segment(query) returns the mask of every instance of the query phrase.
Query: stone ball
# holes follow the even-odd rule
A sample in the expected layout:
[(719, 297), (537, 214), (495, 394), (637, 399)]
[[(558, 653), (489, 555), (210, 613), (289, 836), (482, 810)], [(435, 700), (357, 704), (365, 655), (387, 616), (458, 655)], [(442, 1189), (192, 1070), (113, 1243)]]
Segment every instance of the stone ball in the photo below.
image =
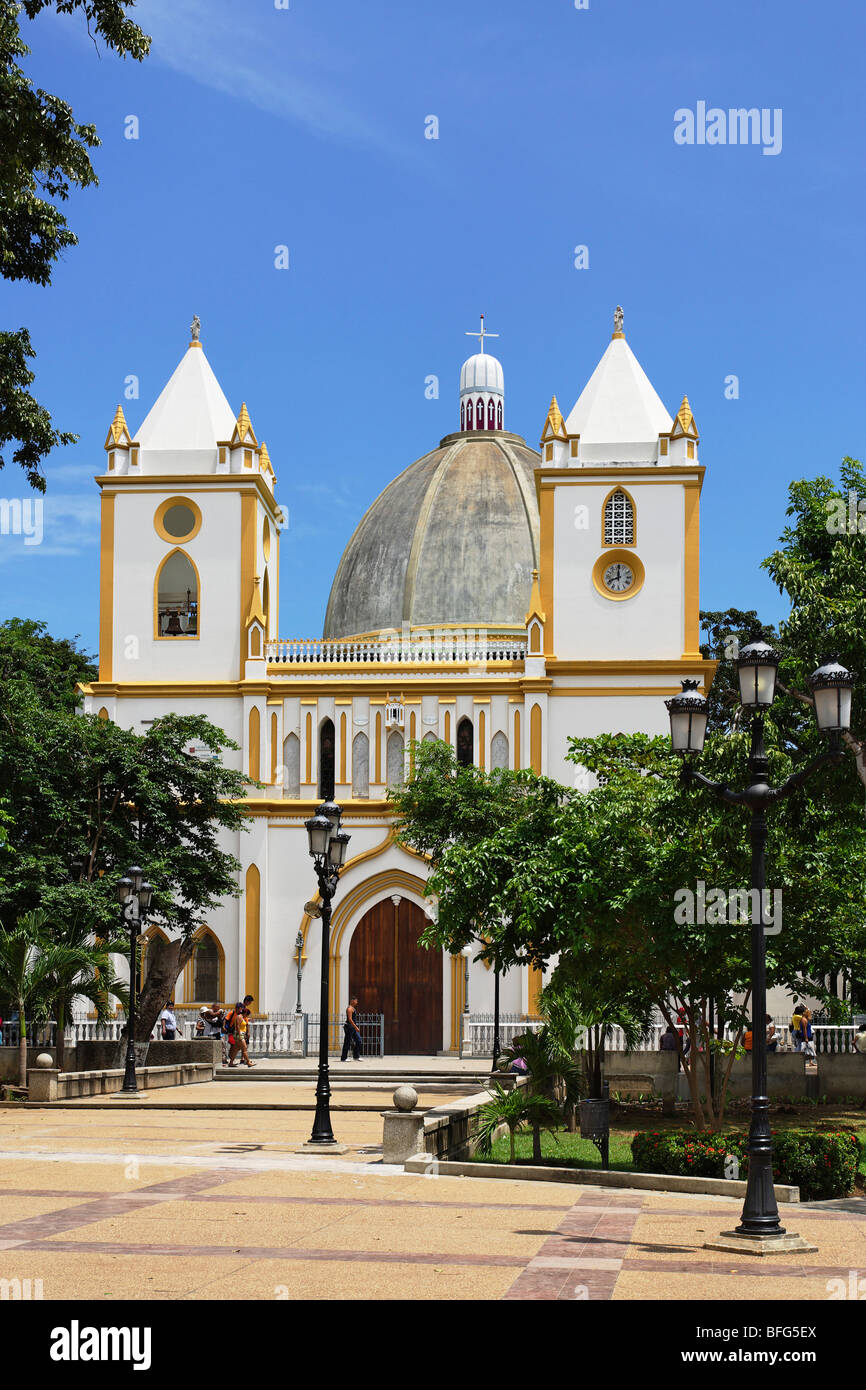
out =
[(416, 1091), (411, 1085), (400, 1085), (395, 1091), (393, 1095), (393, 1102), (396, 1109), (402, 1112), (408, 1112), (414, 1109), (418, 1100), (418, 1096)]
[(36, 1068), (47, 1069), (54, 1068), (55, 1064), (53, 1057), (48, 1052), (42, 1052), (36, 1057), (35, 1064)]

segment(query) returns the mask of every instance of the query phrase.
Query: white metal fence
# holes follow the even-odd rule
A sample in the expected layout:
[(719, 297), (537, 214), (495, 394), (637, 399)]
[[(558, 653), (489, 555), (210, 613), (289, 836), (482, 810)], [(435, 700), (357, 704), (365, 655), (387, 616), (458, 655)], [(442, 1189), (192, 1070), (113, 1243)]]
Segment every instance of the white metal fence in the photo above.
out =
[[(494, 1031), (493, 1014), (471, 1014), (467, 1018), (464, 1014), (461, 1026), (462, 1051), (471, 1056), (492, 1055)], [(854, 1025), (837, 1025), (819, 1024), (812, 1027), (812, 1043), (816, 1053), (832, 1055), (855, 1052), (853, 1041), (857, 1031)], [(541, 1020), (526, 1019), (514, 1014), (502, 1014), (499, 1026), (500, 1048), (504, 1050), (511, 1046), (514, 1038), (525, 1031), (540, 1029), (543, 1025)], [(632, 1050), (638, 1052), (655, 1052), (660, 1050), (661, 1038), (667, 1026), (663, 1022), (651, 1025), (647, 1033)], [(790, 1031), (790, 1016), (774, 1018), (779, 1052), (795, 1050), (795, 1043)], [(625, 1035), (618, 1025), (609, 1030), (605, 1042), (607, 1051), (627, 1051)], [(579, 1030), (575, 1040), (576, 1050), (585, 1047), (585, 1030)], [(733, 1041), (736, 1032), (726, 1025), (723, 1039)]]

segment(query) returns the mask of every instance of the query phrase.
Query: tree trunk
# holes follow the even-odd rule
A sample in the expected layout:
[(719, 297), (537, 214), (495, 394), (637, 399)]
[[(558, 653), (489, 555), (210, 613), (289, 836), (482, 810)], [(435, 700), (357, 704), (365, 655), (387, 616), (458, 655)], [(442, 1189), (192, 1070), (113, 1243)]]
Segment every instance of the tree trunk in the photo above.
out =
[(516, 1158), (515, 1147), (515, 1139), (516, 1131), (515, 1127), (510, 1125), (509, 1128), (510, 1152), (510, 1162), (514, 1163)]
[(533, 1162), (539, 1165), (542, 1161), (540, 1127), (536, 1125), (532, 1125), (532, 1146)]
[[(166, 1003), (173, 998), (178, 978), (193, 954), (193, 941), (181, 939), (166, 942), (158, 938), (148, 946), (148, 966), (147, 975), (136, 1010), (136, 1040), (143, 1041), (148, 1039)], [(135, 980), (130, 981), (130, 994), (135, 990)]]
[(25, 1008), (24, 1000), (19, 998), (18, 1002), (19, 1020), (19, 1084), (22, 1088), (27, 1086), (27, 1042)]
[(64, 1069), (65, 1055), (65, 1010), (63, 1005), (59, 1005), (57, 1009), (55, 1046), (56, 1050), (56, 1064), (58, 1071), (62, 1072)]

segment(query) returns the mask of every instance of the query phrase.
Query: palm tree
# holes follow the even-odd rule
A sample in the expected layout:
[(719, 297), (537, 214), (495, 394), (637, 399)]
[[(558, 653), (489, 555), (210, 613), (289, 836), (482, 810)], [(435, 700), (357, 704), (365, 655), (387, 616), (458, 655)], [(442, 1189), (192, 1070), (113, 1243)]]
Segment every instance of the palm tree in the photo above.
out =
[[(556, 1030), (548, 1022), (539, 1030), (530, 1030), (514, 1039), (510, 1048), (502, 1055), (506, 1064), (520, 1057), (527, 1065), (528, 1091), (548, 1099), (559, 1106), (561, 1115), (570, 1115), (582, 1091), (582, 1073), (574, 1057), (573, 1048), (569, 1051)], [(533, 1156), (540, 1159), (540, 1129), (545, 1126), (541, 1122), (533, 1128)]]
[(477, 1134), (477, 1152), (482, 1156), (488, 1156), (492, 1152), (493, 1140), (496, 1131), (503, 1122), (508, 1126), (510, 1143), (510, 1161), (515, 1163), (515, 1137), (518, 1130), (527, 1126), (531, 1127), (533, 1135), (533, 1162), (542, 1162), (540, 1135), (541, 1128), (554, 1130), (561, 1121), (560, 1107), (550, 1097), (527, 1093), (525, 1088), (517, 1086), (507, 1091), (495, 1082), (493, 1098), (479, 1109), (480, 1124)]
[(66, 959), (54, 955), (52, 967), (43, 983), (40, 1010), (56, 1020), (57, 1067), (64, 1071), (65, 1049), (65, 1027), (72, 1013), (73, 1002), (79, 996), (93, 1005), (99, 1022), (103, 1022), (112, 1014), (108, 998), (113, 995), (128, 1012), (129, 992), (125, 983), (117, 977), (111, 958), (112, 953), (124, 953), (127, 944), (123, 938), (96, 938), (81, 916), (63, 926), (63, 945), (70, 953)]
[(73, 965), (83, 966), (82, 951), (53, 943), (47, 935), (47, 913), (35, 910), (22, 916), (12, 931), (0, 927), (0, 993), (15, 1001), (19, 1016), (19, 1085), (27, 1086), (27, 1046), (26, 1017), (28, 1009), (40, 1013), (45, 1012), (45, 989), (52, 976), (70, 970)]

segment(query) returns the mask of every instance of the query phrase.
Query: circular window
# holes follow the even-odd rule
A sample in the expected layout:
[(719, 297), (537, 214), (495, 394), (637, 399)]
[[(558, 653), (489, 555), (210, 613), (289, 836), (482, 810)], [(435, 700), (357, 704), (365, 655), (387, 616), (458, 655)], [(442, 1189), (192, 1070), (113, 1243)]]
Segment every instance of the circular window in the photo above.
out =
[(162, 539), (171, 543), (188, 541), (196, 535), (201, 525), (201, 513), (195, 503), (185, 498), (172, 498), (162, 503), (158, 509), (154, 521), (155, 528)]

